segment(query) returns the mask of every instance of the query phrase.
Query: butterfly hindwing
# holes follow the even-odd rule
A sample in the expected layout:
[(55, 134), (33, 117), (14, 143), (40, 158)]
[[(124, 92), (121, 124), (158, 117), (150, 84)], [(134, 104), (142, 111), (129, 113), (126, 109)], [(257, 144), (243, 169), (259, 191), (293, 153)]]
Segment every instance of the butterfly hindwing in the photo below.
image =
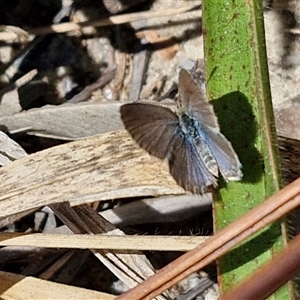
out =
[(221, 132), (220, 132), (205, 126), (202, 127), (205, 133), (206, 139), (212, 154), (217, 162), (219, 170), (225, 180), (230, 180), (232, 181), (241, 179), (243, 175), (241, 171), (241, 164), (236, 153), (235, 152), (231, 144)]
[(177, 134), (173, 144), (172, 150), (170, 154), (169, 161), (170, 172), (178, 184), (188, 191), (195, 193), (202, 194), (207, 191), (207, 187), (212, 185), (217, 187), (217, 183), (215, 178), (206, 168), (204, 164), (197, 151), (195, 144), (190, 140), (181, 132), (181, 134)]

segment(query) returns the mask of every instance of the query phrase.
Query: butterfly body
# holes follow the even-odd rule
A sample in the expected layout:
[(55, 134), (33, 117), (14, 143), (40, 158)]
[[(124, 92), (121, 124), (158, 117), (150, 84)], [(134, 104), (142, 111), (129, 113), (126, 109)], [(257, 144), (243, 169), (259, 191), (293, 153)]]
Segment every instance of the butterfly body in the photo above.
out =
[(167, 158), (169, 165), (170, 172), (178, 184), (188, 191), (201, 194), (207, 191), (210, 186), (217, 186), (217, 178), (220, 172), (226, 180), (240, 180), (242, 176), (241, 165), (230, 143), (220, 131), (212, 106), (205, 100), (204, 96), (193, 80), (190, 74), (185, 70), (181, 70), (179, 77), (180, 110), (177, 114), (165, 107), (152, 104), (134, 103), (126, 104), (121, 107), (121, 116), (126, 129), (137, 143), (150, 154), (162, 159)]
[(195, 118), (190, 116), (186, 113), (182, 113), (179, 117), (180, 126), (187, 139), (190, 139), (190, 142), (195, 144), (199, 155), (201, 158), (205, 166), (210, 172), (212, 174), (216, 177), (218, 177), (218, 172), (219, 172), (217, 163), (209, 147), (203, 127)]
[(180, 125), (182, 130), (185, 134), (193, 139), (197, 138), (199, 136), (199, 132), (201, 135), (201, 124), (196, 120), (188, 115), (187, 113), (182, 113), (184, 114), (179, 115), (179, 119)]

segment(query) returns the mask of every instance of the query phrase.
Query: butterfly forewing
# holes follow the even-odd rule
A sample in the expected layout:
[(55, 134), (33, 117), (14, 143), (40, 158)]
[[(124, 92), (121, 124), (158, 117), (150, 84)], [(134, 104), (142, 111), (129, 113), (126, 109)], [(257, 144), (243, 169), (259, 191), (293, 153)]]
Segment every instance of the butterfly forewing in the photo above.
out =
[(183, 108), (184, 108), (192, 115), (201, 123), (214, 128), (219, 128), (219, 126), (213, 108), (205, 99), (205, 97), (200, 90), (197, 85), (192, 79), (190, 74), (186, 70), (182, 69), (179, 74), (179, 86), (178, 86), (181, 104)]
[(170, 109), (157, 105), (138, 103), (130, 103), (122, 106), (120, 110), (122, 119), (126, 129), (137, 143), (150, 154), (162, 159), (166, 158), (170, 150), (179, 125), (178, 118)]
[(207, 191), (207, 187), (212, 185), (217, 187), (217, 183), (215, 178), (206, 168), (203, 162), (198, 153), (195, 145), (181, 132), (181, 134), (177, 134), (175, 139), (173, 145), (169, 158), (170, 172), (178, 184), (188, 191), (195, 193), (202, 194)]

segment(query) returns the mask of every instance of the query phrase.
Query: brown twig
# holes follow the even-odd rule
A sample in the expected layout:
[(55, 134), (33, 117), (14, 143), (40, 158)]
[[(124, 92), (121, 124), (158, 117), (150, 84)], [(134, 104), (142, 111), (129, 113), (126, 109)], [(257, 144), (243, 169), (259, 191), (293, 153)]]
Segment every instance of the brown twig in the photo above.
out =
[(116, 70), (115, 68), (110, 68), (94, 83), (85, 87), (81, 92), (77, 94), (69, 100), (68, 99), (67, 103), (77, 103), (85, 101), (90, 98), (93, 92), (97, 89), (103, 88), (103, 87), (111, 81), (114, 77)]
[(139, 100), (142, 87), (144, 83), (145, 75), (146, 73), (149, 60), (149, 51), (146, 49), (142, 49), (143, 46), (146, 42), (143, 38), (140, 43), (136, 45), (137, 49), (136, 53), (137, 52), (134, 56), (133, 61), (133, 69), (131, 82), (130, 87), (129, 98), (131, 101), (135, 101)]
[(265, 265), (256, 272), (249, 278), (233, 290), (223, 295), (219, 300), (238, 300), (236, 299), (250, 300), (254, 299), (259, 300), (265, 299), (277, 290), (281, 286), (291, 279), (300, 269), (300, 235), (297, 235), (288, 245), (286, 249), (279, 254), (269, 263)]
[(39, 278), (47, 280), (50, 280), (52, 276), (68, 262), (74, 255), (76, 253), (75, 250), (70, 250), (65, 253), (58, 259), (53, 263), (44, 271), (39, 275)]
[(0, 90), (0, 97), (6, 93), (7, 92), (16, 89), (16, 90), (20, 88), (20, 87), (24, 85), (33, 79), (36, 74), (38, 73), (36, 69), (33, 69), (18, 79), (13, 83)]
[(298, 179), (277, 193), (255, 208), (244, 215), (244, 216), (217, 233), (204, 243), (197, 247), (193, 250), (183, 255), (159, 271), (153, 276), (143, 282), (136, 287), (123, 294), (117, 298), (119, 300), (132, 299), (130, 300), (151, 299), (192, 273), (202, 268), (224, 254), (230, 249), (237, 245), (252, 234), (273, 222), (291, 210), (300, 205), (300, 177)]
[[(62, 33), (76, 30), (80, 30), (85, 27), (103, 27), (127, 23), (140, 20), (152, 18), (163, 17), (174, 15), (190, 11), (198, 7), (201, 3), (192, 6), (188, 6), (161, 11), (150, 12), (146, 11), (146, 12), (131, 13), (120, 15), (110, 17), (105, 19), (99, 20), (80, 22), (79, 23), (67, 22), (39, 28), (28, 30), (28, 33), (34, 35), (44, 35), (52, 33)], [(0, 41), (8, 40), (16, 39), (16, 34), (13, 32), (4, 32), (0, 34)], [(187, 13), (187, 17), (188, 17), (190, 13)], [(199, 9), (199, 15), (201, 12)]]

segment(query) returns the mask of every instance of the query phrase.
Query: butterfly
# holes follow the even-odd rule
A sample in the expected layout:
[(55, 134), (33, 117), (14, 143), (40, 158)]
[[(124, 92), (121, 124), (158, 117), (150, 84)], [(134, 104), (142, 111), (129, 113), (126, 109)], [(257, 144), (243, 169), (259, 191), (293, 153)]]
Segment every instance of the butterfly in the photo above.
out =
[(185, 69), (180, 69), (178, 84), (179, 100), (178, 111), (175, 113), (169, 108), (159, 105), (143, 103), (131, 103), (123, 105), (120, 109), (122, 120), (126, 129), (134, 140), (145, 150), (150, 154), (159, 158), (168, 160), (169, 170), (176, 182), (187, 191), (198, 194), (202, 194), (208, 191), (211, 186), (217, 187), (217, 179), (220, 173), (227, 181), (241, 180), (242, 176), (240, 161), (231, 144), (221, 132), (217, 119), (212, 106), (206, 100), (204, 94), (192, 77)]

